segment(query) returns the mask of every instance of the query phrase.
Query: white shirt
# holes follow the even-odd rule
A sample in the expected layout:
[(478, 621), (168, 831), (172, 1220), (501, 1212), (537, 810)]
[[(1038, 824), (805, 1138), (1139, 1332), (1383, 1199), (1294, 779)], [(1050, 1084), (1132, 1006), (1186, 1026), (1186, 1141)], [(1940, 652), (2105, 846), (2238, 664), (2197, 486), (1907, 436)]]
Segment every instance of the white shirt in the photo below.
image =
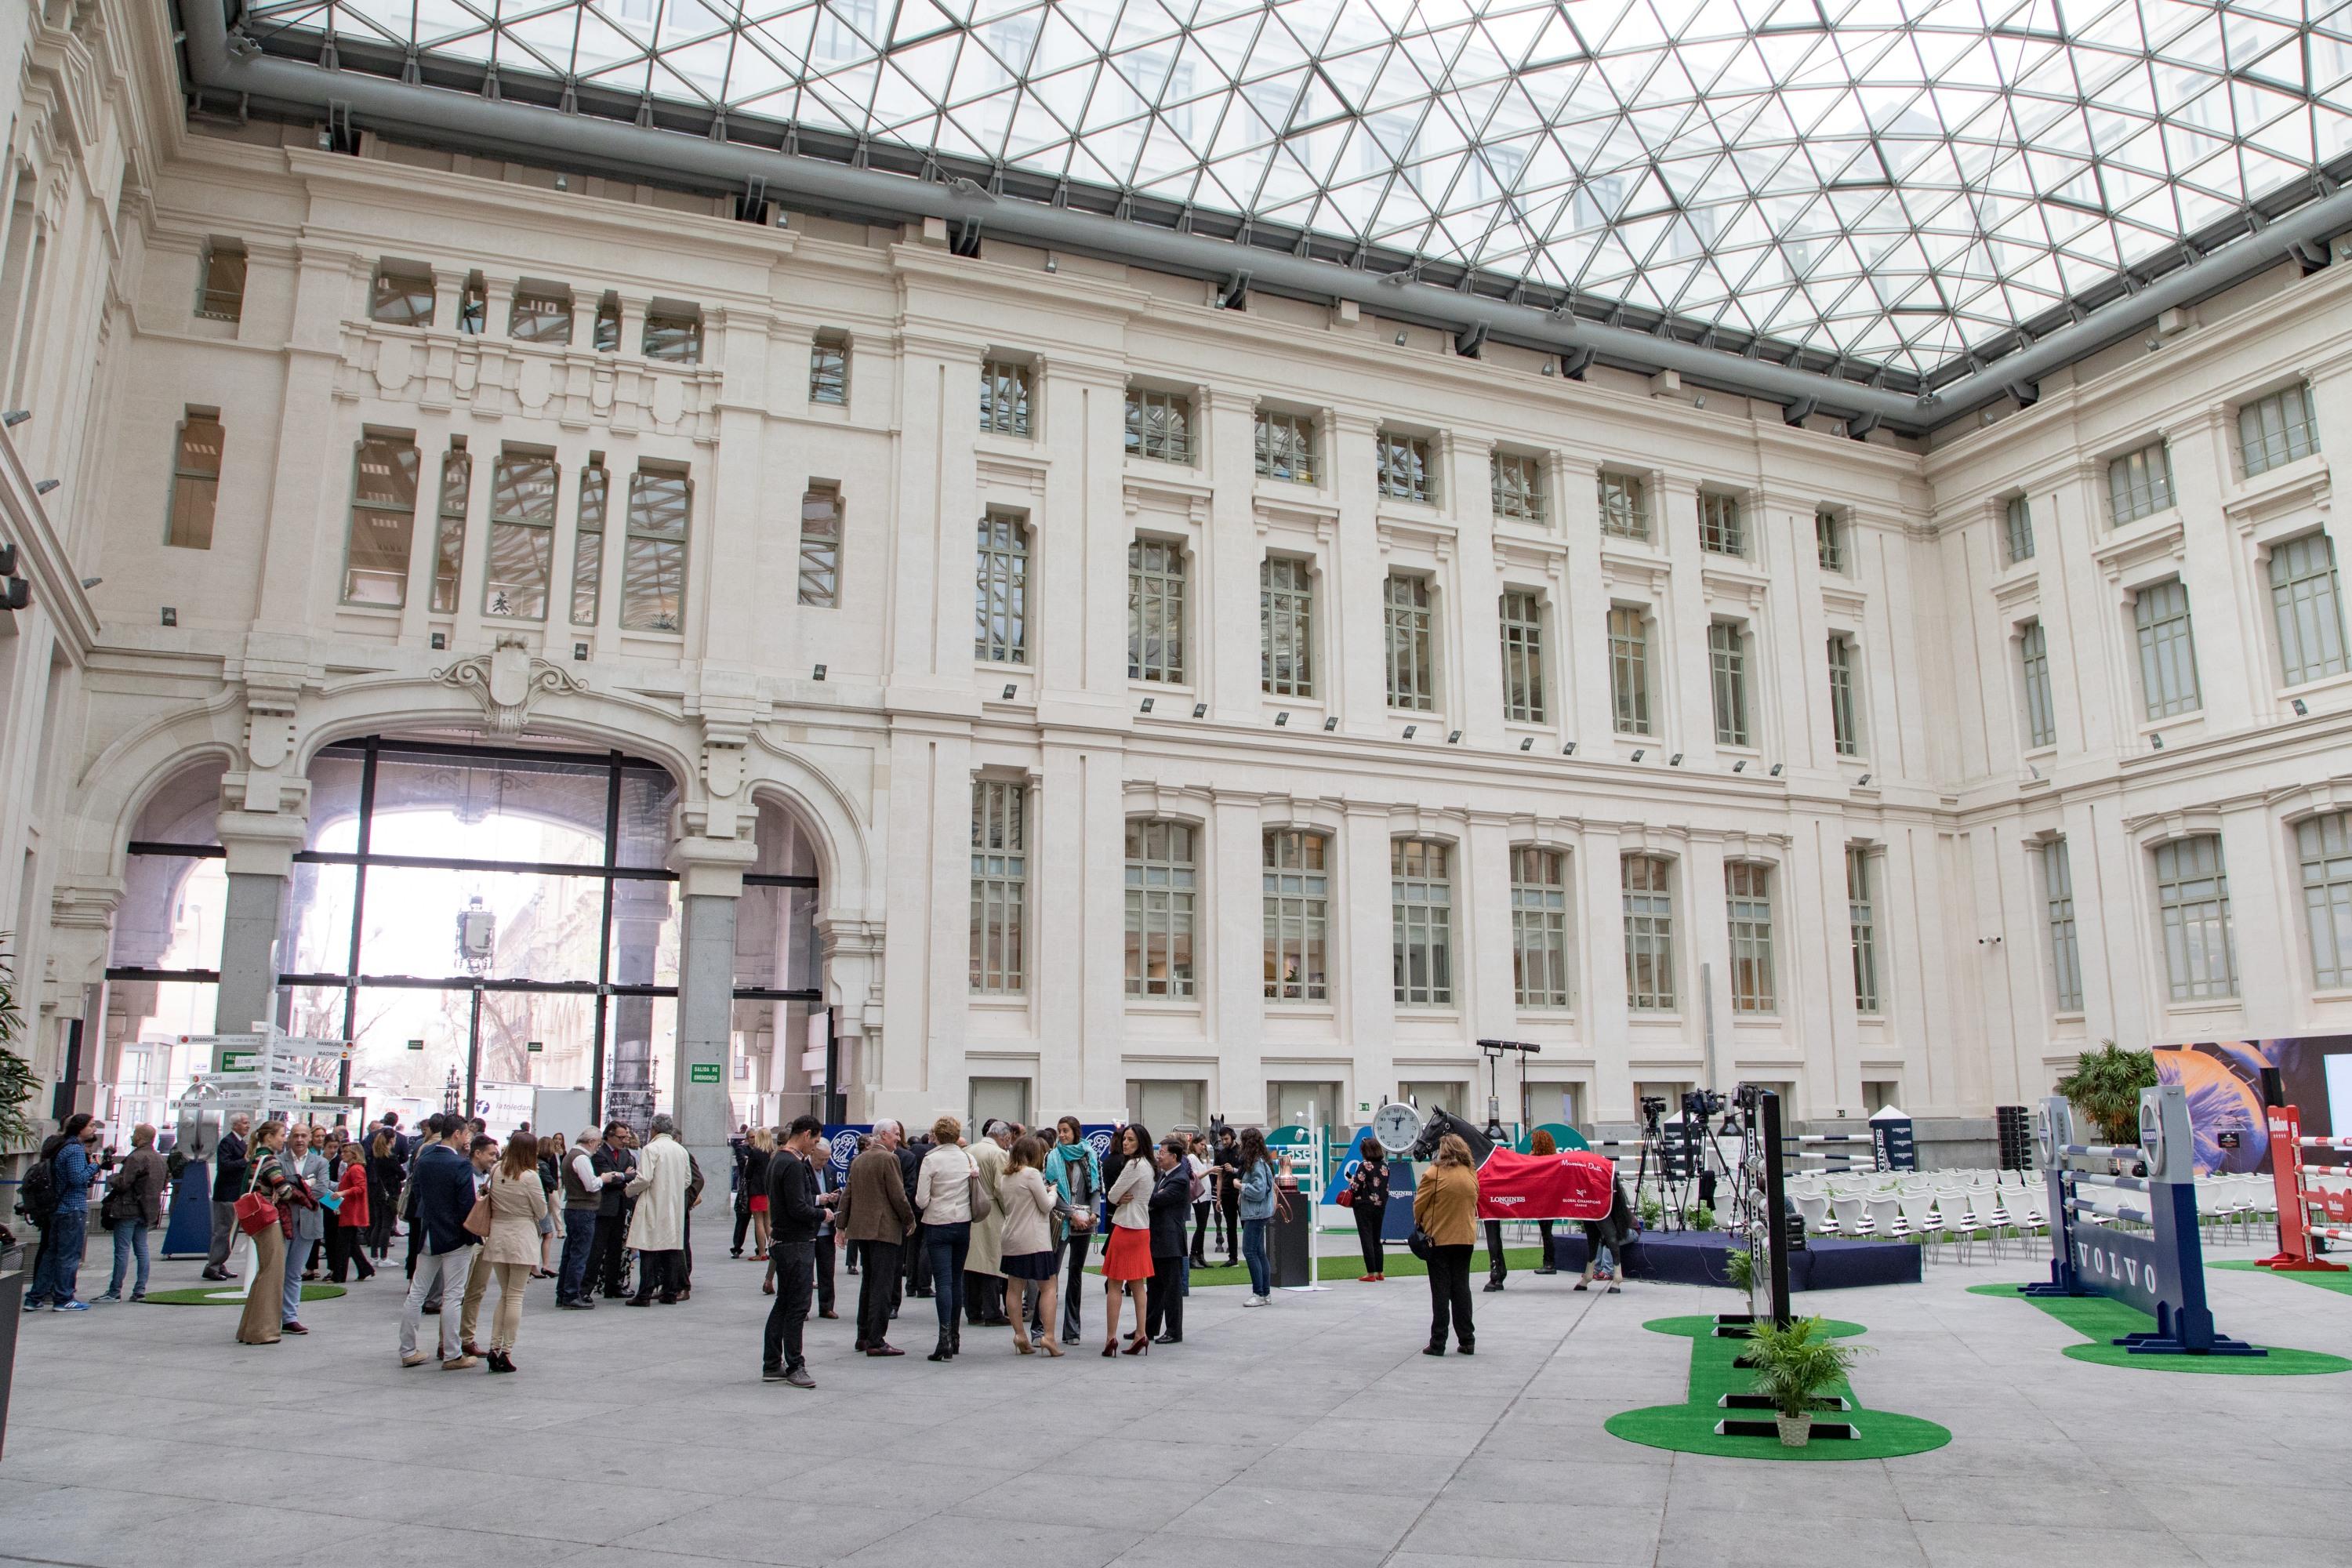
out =
[(575, 1150), (572, 1158), (571, 1170), (586, 1190), (592, 1202), (599, 1202), (605, 1184), (602, 1174), (593, 1170), (592, 1156), (587, 1152)]

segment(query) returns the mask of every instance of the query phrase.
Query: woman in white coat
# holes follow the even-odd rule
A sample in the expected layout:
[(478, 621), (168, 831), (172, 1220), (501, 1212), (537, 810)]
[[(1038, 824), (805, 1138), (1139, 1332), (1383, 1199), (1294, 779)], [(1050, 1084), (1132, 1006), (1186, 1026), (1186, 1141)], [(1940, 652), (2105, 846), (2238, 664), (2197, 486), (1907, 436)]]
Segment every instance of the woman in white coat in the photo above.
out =
[(538, 1171), (539, 1139), (527, 1131), (511, 1136), (485, 1194), (490, 1206), (490, 1230), (473, 1267), (493, 1270), (500, 1294), (494, 1313), (487, 1358), (489, 1373), (503, 1373), (517, 1370), (509, 1354), (519, 1333), (524, 1290), (541, 1258), (543, 1229), (551, 1224), (544, 1188)]
[(683, 1258), (684, 1234), (691, 1166), (688, 1152), (675, 1140), (675, 1122), (663, 1113), (651, 1119), (651, 1138), (638, 1156), (638, 1168), (626, 1184), (626, 1193), (637, 1200), (625, 1244), (638, 1253), (638, 1285), (627, 1304), (637, 1307), (651, 1306), (656, 1290), (663, 1304), (675, 1304), (684, 1281)]

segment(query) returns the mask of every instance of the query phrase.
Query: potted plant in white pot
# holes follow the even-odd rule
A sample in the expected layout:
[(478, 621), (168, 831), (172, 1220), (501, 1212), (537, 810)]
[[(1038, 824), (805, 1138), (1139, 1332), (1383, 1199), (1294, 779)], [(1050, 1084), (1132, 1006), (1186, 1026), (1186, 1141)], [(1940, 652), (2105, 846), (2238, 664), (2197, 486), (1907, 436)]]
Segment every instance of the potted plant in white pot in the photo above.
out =
[(1831, 1394), (1845, 1379), (1861, 1347), (1843, 1344), (1831, 1338), (1821, 1317), (1794, 1320), (1784, 1328), (1760, 1322), (1752, 1330), (1742, 1360), (1756, 1373), (1753, 1392), (1771, 1401), (1782, 1446), (1803, 1447), (1809, 1443), (1814, 1401)]

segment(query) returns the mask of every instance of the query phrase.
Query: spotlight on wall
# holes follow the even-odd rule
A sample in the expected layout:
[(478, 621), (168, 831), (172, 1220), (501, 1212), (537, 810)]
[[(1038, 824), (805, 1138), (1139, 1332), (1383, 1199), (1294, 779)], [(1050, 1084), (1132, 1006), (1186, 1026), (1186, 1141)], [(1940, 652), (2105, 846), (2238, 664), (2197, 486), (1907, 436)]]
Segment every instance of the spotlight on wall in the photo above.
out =
[(1148, 714), (1153, 711), (1156, 700), (1154, 697), (1147, 696), (1142, 699), (1139, 710), (1141, 713)]
[(1414, 738), (1417, 732), (1417, 725), (1408, 723), (1402, 731), (1402, 739), (1411, 740)]
[(1401, 329), (1395, 333), (1394, 342), (1397, 346), (1404, 346), (1409, 339), (1406, 330)]
[(1864, 787), (1868, 786), (1874, 774), (1868, 773), (1864, 773), (1857, 781), (1857, 787)]
[(2151, 746), (2153, 750), (2161, 751), (2164, 747), (2164, 740), (2160, 734), (2150, 736)]
[(1323, 721), (1322, 728), (1324, 731), (1328, 732), (1336, 731), (1339, 721), (1336, 715), (1326, 716)]
[(1275, 721), (1276, 727), (1287, 727), (1290, 717), (1289, 710), (1283, 710), (1278, 712)]
[(59, 488), (60, 481), (55, 479), (45, 479), (37, 482), (35, 488), (37, 495), (46, 495)]
[(1777, 778), (1782, 775), (1783, 764), (1776, 763), (1769, 768), (1769, 776)]
[(1577, 748), (1577, 742), (1570, 741), (1564, 744), (1561, 754), (1565, 757), (1571, 757), (1575, 754)]
[(575, 641), (572, 646), (572, 657), (575, 661), (583, 662), (587, 661), (590, 656), (589, 645), (583, 641)]
[(1676, 752), (1670, 756), (1669, 766), (1679, 767), (1683, 761), (1684, 753)]
[(0, 425), (11, 428), (29, 420), (32, 416), (29, 410), (21, 408), (7, 411), (4, 414), (0, 414)]
[(1702, 394), (1694, 398), (1694, 408), (1704, 410), (1706, 405), (1706, 395)]
[(178, 624), (176, 607), (163, 605), (161, 609), (161, 626), (167, 627), (176, 627)]
[(1747, 760), (1741, 759), (1735, 763), (1733, 770), (1735, 773), (1743, 773), (1747, 763)]
[(1531, 750), (1533, 742), (1533, 736), (1523, 738), (1519, 749), (1524, 752)]
[(1207, 708), (1205, 702), (1196, 701), (1193, 705), (1192, 710), (1192, 718), (1200, 719), (1206, 715)]
[(2305, 701), (2300, 698), (2291, 699), (2291, 707), (2295, 715), (2299, 717), (2307, 716), (2308, 710)]
[(1001, 700), (1009, 702), (1014, 699), (1016, 689), (1015, 684), (1008, 683), (1003, 687)]
[(822, 682), (827, 679), (827, 666), (824, 663), (819, 663), (814, 666), (812, 678), (814, 681)]
[[(446, 650), (446, 634), (436, 631), (429, 634), (429, 647), (435, 651)], [(173, 624), (170, 617), (173, 613), (167, 610), (166, 615), (167, 618), (164, 624), (169, 625)]]
[(101, 584), (104, 579), (100, 576), (90, 576), (80, 579), (80, 587), (86, 591), (93, 589)]
[(570, 188), (568, 174), (559, 173), (554, 176), (553, 188), (559, 192), (568, 192)]
[(1540, 374), (1547, 377), (1556, 376), (1557, 373), (1557, 366), (1553, 361), (1547, 359), (1543, 363), (1540, 369)]
[(1449, 731), (1446, 738), (1446, 744), (1458, 744), (1461, 739), (1462, 731), (1457, 729)]
[(1631, 760), (1637, 763), (1642, 762), (1645, 755), (1645, 748), (1637, 748), (1633, 752)]
[(1044, 269), (1049, 273), (1056, 273), (1058, 269), (1058, 258), (1053, 254), (1049, 252), (1044, 263)]

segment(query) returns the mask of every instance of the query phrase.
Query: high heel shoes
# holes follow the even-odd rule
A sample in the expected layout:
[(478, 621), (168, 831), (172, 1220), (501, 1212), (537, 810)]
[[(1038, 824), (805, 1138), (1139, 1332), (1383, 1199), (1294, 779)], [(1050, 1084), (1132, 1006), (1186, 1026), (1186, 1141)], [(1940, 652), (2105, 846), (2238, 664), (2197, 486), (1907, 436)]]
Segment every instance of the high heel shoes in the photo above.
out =
[(1039, 1342), (1038, 1347), (1046, 1355), (1055, 1358), (1061, 1358), (1065, 1353), (1058, 1344), (1046, 1340)]
[(1151, 1342), (1145, 1331), (1138, 1331), (1122, 1353), (1129, 1356), (1147, 1355)]

